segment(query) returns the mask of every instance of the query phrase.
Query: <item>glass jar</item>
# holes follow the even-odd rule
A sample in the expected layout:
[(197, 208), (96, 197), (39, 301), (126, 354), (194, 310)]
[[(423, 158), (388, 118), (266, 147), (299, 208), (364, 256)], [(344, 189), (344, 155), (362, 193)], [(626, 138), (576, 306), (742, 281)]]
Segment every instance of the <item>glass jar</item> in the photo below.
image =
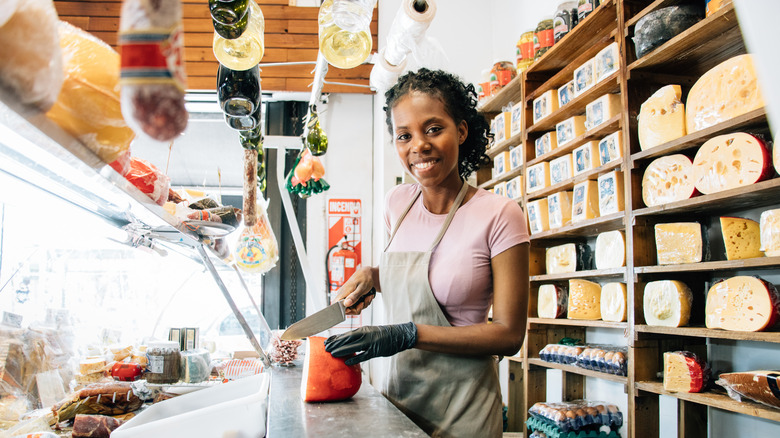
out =
[(491, 95), (496, 93), (513, 79), (517, 74), (515, 66), (510, 61), (495, 61), (490, 73), (490, 91)]
[(213, 47), (214, 54), (219, 63), (235, 71), (247, 70), (257, 65), (264, 55), (264, 17), (260, 8), (254, 0), (248, 0), (249, 6), (249, 18), (246, 30), (238, 37), (234, 39), (227, 39), (222, 37), (216, 30), (214, 34)]
[(372, 49), (372, 38), (370, 30), (370, 25), (376, 0), (325, 0), (320, 7), (318, 18), (320, 52), (330, 64), (338, 68), (347, 69), (353, 68), (363, 63), (368, 57)]
[(517, 72), (519, 73), (526, 69), (533, 63), (535, 54), (534, 45), (534, 32), (532, 29), (521, 34), (521, 36), (517, 43), (516, 60), (516, 64)]
[(596, 9), (600, 4), (600, 0), (578, 0), (578, 20), (581, 21)]
[(572, 16), (572, 11), (577, 9), (577, 1), (565, 0), (559, 3), (553, 20), (553, 24), (554, 42), (556, 43), (571, 31), (576, 23), (577, 22), (576, 15)]
[(554, 42), (553, 19), (551, 18), (546, 18), (540, 21), (535, 31), (534, 37), (535, 59), (539, 59), (543, 55), (553, 46)]
[(181, 355), (179, 342), (174, 341), (158, 341), (154, 342), (150, 342), (146, 352), (148, 360), (148, 364), (145, 376), (148, 383), (157, 384), (170, 384), (178, 382), (180, 378)]
[(249, 0), (209, 0), (209, 6), (213, 24), (215, 30), (222, 38), (229, 39), (234, 39), (239, 37), (246, 29), (249, 21), (250, 13)]

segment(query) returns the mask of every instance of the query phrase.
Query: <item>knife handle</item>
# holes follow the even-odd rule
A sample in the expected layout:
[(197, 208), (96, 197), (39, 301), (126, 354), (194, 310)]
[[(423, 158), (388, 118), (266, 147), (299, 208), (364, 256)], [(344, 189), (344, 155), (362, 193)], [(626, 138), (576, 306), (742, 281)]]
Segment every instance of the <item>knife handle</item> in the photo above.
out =
[(376, 289), (372, 287), (370, 291), (359, 298), (358, 301), (353, 304), (353, 305), (349, 306), (349, 308), (353, 308), (359, 304), (364, 302), (368, 297), (372, 297), (376, 295)]

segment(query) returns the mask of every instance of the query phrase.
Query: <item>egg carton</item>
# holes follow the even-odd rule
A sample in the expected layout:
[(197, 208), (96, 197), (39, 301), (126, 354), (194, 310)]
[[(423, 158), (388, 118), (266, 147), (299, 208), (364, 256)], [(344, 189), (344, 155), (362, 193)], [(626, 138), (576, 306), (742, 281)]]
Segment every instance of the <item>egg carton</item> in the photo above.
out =
[(528, 429), (535, 432), (541, 432), (548, 438), (621, 438), (618, 432), (614, 430), (607, 432), (603, 430), (580, 430), (564, 432), (552, 423), (543, 418), (537, 417), (531, 417), (525, 422)]

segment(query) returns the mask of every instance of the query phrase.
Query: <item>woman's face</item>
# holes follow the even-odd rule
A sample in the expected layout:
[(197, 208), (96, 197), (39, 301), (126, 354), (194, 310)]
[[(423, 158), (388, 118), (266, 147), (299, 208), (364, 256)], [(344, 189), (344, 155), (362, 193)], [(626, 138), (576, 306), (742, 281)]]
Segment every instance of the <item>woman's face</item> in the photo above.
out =
[(424, 92), (412, 91), (398, 100), (391, 111), (395, 146), (402, 165), (423, 187), (437, 186), (449, 182), (459, 186), (460, 182), (458, 167), (459, 146), (467, 138), (468, 130), (466, 121), (456, 123), (446, 110), (443, 101)]

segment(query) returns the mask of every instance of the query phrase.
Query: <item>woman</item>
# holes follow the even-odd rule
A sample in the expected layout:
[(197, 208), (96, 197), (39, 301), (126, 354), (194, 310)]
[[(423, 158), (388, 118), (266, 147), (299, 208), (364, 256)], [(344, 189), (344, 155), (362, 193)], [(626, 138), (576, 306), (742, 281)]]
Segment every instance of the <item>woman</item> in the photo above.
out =
[[(346, 363), (355, 363), (379, 356), (392, 356), (385, 395), (427, 432), (435, 436), (490, 437), (502, 435), (502, 413), (496, 355), (513, 355), (522, 347), (528, 298), (529, 241), (525, 216), (516, 202), (467, 185), (465, 179), (482, 164), (491, 163), (485, 152), (489, 125), (476, 110), (476, 92), (451, 74), (423, 69), (405, 75), (385, 94), (387, 122), (402, 166), (418, 183), (397, 186), (388, 193), (385, 205), (385, 221), (390, 238), (378, 267), (366, 267), (356, 272), (339, 291), (338, 298), (344, 298), (348, 307), (373, 290), (382, 292), (389, 325), (365, 327), (327, 339), (325, 348), (337, 357), (360, 353)], [(373, 298), (368, 296), (347, 313), (358, 314)], [(487, 324), (488, 309), (493, 303), (493, 323)]]

